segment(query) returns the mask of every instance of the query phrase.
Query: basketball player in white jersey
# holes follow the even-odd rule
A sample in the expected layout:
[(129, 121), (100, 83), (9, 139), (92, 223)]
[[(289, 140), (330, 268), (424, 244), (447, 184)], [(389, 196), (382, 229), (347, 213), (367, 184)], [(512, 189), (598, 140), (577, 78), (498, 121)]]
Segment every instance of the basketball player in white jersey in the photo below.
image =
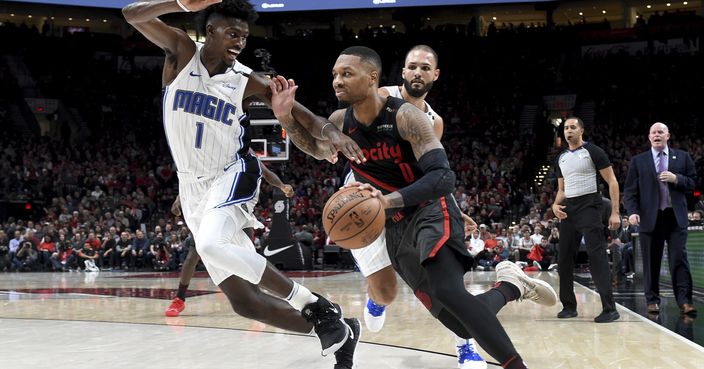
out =
[[(286, 277), (273, 267), (267, 268), (267, 260), (255, 251), (254, 245), (243, 229), (257, 223), (251, 212), (262, 173), (258, 160), (245, 149), (243, 128), (238, 122), (245, 117), (242, 108), (242, 99), (253, 95), (272, 105), (270, 88), (267, 80), (235, 60), (246, 45), (250, 22), (256, 20), (256, 12), (246, 0), (155, 0), (134, 2), (122, 9), (126, 20), (152, 42), (164, 50), (165, 60), (162, 77), (164, 131), (178, 171), (179, 191), (184, 219), (194, 235), (196, 246), (212, 280), (226, 295), (235, 311), (244, 316), (281, 328), (302, 333), (316, 332), (320, 340), (323, 355), (335, 352), (337, 369), (352, 368), (360, 328), (357, 319), (343, 319), (340, 307)], [(303, 131), (323, 141), (329, 150), (319, 157), (323, 159), (339, 151), (352, 160), (361, 162), (363, 156), (359, 147), (324, 118), (313, 115), (308, 109), (290, 99), (285, 101), (288, 107), (293, 107), (284, 127), (289, 132)], [(158, 17), (168, 13), (200, 11), (197, 21), (199, 30), (205, 37), (204, 43), (196, 43), (183, 31), (162, 22)], [(241, 304), (240, 294), (245, 291), (261, 294), (258, 284), (282, 299), (267, 295), (261, 298), (262, 305), (253, 306)]]
[[(361, 272), (368, 280), (368, 299), (364, 309), (364, 318), (367, 329), (373, 332), (377, 332), (381, 330), (384, 324), (386, 307), (394, 301), (398, 291), (396, 274), (387, 251), (385, 235), (384, 233), (368, 247), (351, 250)], [(428, 45), (416, 45), (411, 48), (406, 55), (402, 72), (403, 85), (383, 86), (378, 89), (379, 95), (383, 97), (391, 96), (402, 99), (413, 104), (426, 114), (438, 140), (442, 138), (444, 123), (442, 118), (432, 108), (425, 99), (434, 82), (439, 78), (440, 72), (438, 68), (438, 54)], [(467, 339), (454, 335), (459, 369), (483, 369), (488, 366), (476, 350), (476, 343), (473, 338)], [(351, 169), (345, 179), (345, 185), (356, 181)], [(469, 217), (463, 214), (466, 222), (476, 225)]]
[[(165, 312), (165, 316), (170, 317), (177, 317), (185, 308), (186, 292), (197, 267), (198, 263), (201, 259), (195, 247), (188, 249), (179, 277), (179, 284), (176, 297), (174, 297)], [(294, 194), (294, 190), (292, 186), (283, 182), (276, 173), (268, 169), (266, 165), (260, 161), (260, 165), (262, 170), (262, 178), (271, 185), (280, 189), (287, 198), (291, 198)], [(256, 299), (261, 295), (253, 294), (247, 295), (240, 295), (242, 302), (240, 305), (248, 305), (257, 304), (251, 300)], [(171, 208), (172, 213), (177, 216), (182, 215), (181, 209), (180, 198), (178, 195)], [(264, 227), (260, 223), (251, 229)], [(272, 267), (268, 263), (266, 267)]]

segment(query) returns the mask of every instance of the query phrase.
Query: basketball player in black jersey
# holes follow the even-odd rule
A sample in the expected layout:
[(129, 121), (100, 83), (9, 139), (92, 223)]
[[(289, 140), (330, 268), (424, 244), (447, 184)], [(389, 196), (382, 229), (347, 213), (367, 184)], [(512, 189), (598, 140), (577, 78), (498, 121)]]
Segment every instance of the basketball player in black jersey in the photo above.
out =
[[(388, 253), (396, 270), (434, 317), (460, 337), (467, 338), (471, 336), (505, 368), (527, 368), (495, 315), (507, 302), (524, 298), (546, 305), (554, 305), (557, 299), (555, 292), (547, 283), (527, 277), (515, 264), (509, 262), (496, 265), (498, 282), (494, 288), (475, 297), (465, 289), (463, 276), (470, 266), (471, 258), (464, 244), (464, 222), (458, 207), (450, 197), (455, 185), (455, 174), (450, 168), (445, 151), (424, 114), (413, 105), (393, 97), (383, 98), (377, 93), (382, 61), (377, 53), (369, 48), (356, 46), (344, 50), (338, 58), (332, 71), (335, 94), (339, 100), (350, 104), (349, 108), (335, 111), (328, 119), (350, 137), (361, 147), (367, 159), (366, 164), (352, 163), (356, 178), (364, 182), (355, 185), (371, 189), (387, 210), (386, 237)], [(278, 76), (270, 82), (272, 93), (272, 108), (278, 120), (292, 121), (290, 111), (297, 86), (294, 81)], [(310, 135), (296, 134), (291, 137), (295, 141), (304, 141), (304, 147), (313, 147), (317, 140)]]

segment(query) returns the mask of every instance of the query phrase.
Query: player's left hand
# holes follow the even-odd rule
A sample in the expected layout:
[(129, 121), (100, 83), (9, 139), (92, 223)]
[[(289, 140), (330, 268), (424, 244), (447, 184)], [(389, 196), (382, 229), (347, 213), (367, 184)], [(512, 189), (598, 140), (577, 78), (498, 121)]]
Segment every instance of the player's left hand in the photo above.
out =
[(610, 218), (609, 219), (609, 229), (612, 230), (617, 230), (620, 226), (621, 219), (619, 215), (620, 214), (611, 214)]
[(295, 93), (298, 88), (293, 79), (287, 79), (280, 75), (277, 75), (269, 80), (269, 86), (272, 93), (271, 100), (271, 108), (274, 114), (279, 121), (285, 120), (285, 121), (290, 122), (294, 120), (292, 113), (295, 97)]
[(660, 173), (658, 177), (660, 181), (665, 182), (667, 182), (675, 184), (677, 183), (677, 176), (673, 173), (669, 171), (664, 171)]
[(281, 187), (281, 189), (284, 194), (287, 198), (291, 198), (294, 196), (295, 192), (292, 186), (288, 184), (284, 184), (282, 189)]
[(337, 152), (327, 157), (326, 158), (327, 161), (333, 164), (337, 163), (338, 159), (338, 157)]
[(332, 152), (340, 152), (351, 161), (354, 161), (358, 164), (366, 162), (366, 158), (357, 143), (348, 136), (344, 134), (335, 127), (332, 127), (325, 130), (324, 133), (330, 143)]

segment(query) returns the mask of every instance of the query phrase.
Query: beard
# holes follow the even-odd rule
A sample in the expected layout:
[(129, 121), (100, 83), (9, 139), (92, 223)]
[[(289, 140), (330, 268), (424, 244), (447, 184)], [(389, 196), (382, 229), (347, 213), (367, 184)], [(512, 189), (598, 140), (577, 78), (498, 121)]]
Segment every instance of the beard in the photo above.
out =
[(426, 83), (420, 88), (416, 88), (412, 87), (412, 85), (410, 81), (404, 79), (403, 84), (405, 88), (409, 95), (416, 98), (420, 98), (421, 97), (431, 89), (433, 85), (433, 81)]

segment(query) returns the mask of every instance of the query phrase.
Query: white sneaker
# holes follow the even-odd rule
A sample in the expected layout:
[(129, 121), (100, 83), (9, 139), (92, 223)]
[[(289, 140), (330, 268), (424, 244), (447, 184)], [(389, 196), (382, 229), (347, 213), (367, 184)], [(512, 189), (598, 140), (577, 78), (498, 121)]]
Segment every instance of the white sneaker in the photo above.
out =
[(527, 299), (542, 305), (549, 306), (556, 304), (557, 300), (557, 295), (554, 289), (546, 282), (539, 279), (529, 277), (521, 270), (519, 266), (509, 261), (504, 261), (496, 265), (497, 281), (504, 281), (515, 285), (521, 293), (519, 300)]
[(553, 271), (557, 269), (558, 268), (558, 264), (550, 264), (548, 268), (548, 271)]
[(458, 343), (456, 346), (456, 350), (458, 361), (458, 368), (463, 369), (487, 369), (487, 364), (485, 360), (480, 356), (476, 348), (476, 344), (475, 339), (471, 338), (467, 340), (462, 340), (464, 341), (463, 345)]
[(379, 332), (383, 327), (385, 320), (385, 310), (386, 306), (376, 304), (371, 298), (367, 298), (367, 303), (364, 309), (364, 318), (365, 324), (367, 328), (370, 332)]
[(537, 270), (542, 270), (542, 268), (541, 264), (537, 261), (533, 261), (532, 265), (537, 268), (539, 269)]

